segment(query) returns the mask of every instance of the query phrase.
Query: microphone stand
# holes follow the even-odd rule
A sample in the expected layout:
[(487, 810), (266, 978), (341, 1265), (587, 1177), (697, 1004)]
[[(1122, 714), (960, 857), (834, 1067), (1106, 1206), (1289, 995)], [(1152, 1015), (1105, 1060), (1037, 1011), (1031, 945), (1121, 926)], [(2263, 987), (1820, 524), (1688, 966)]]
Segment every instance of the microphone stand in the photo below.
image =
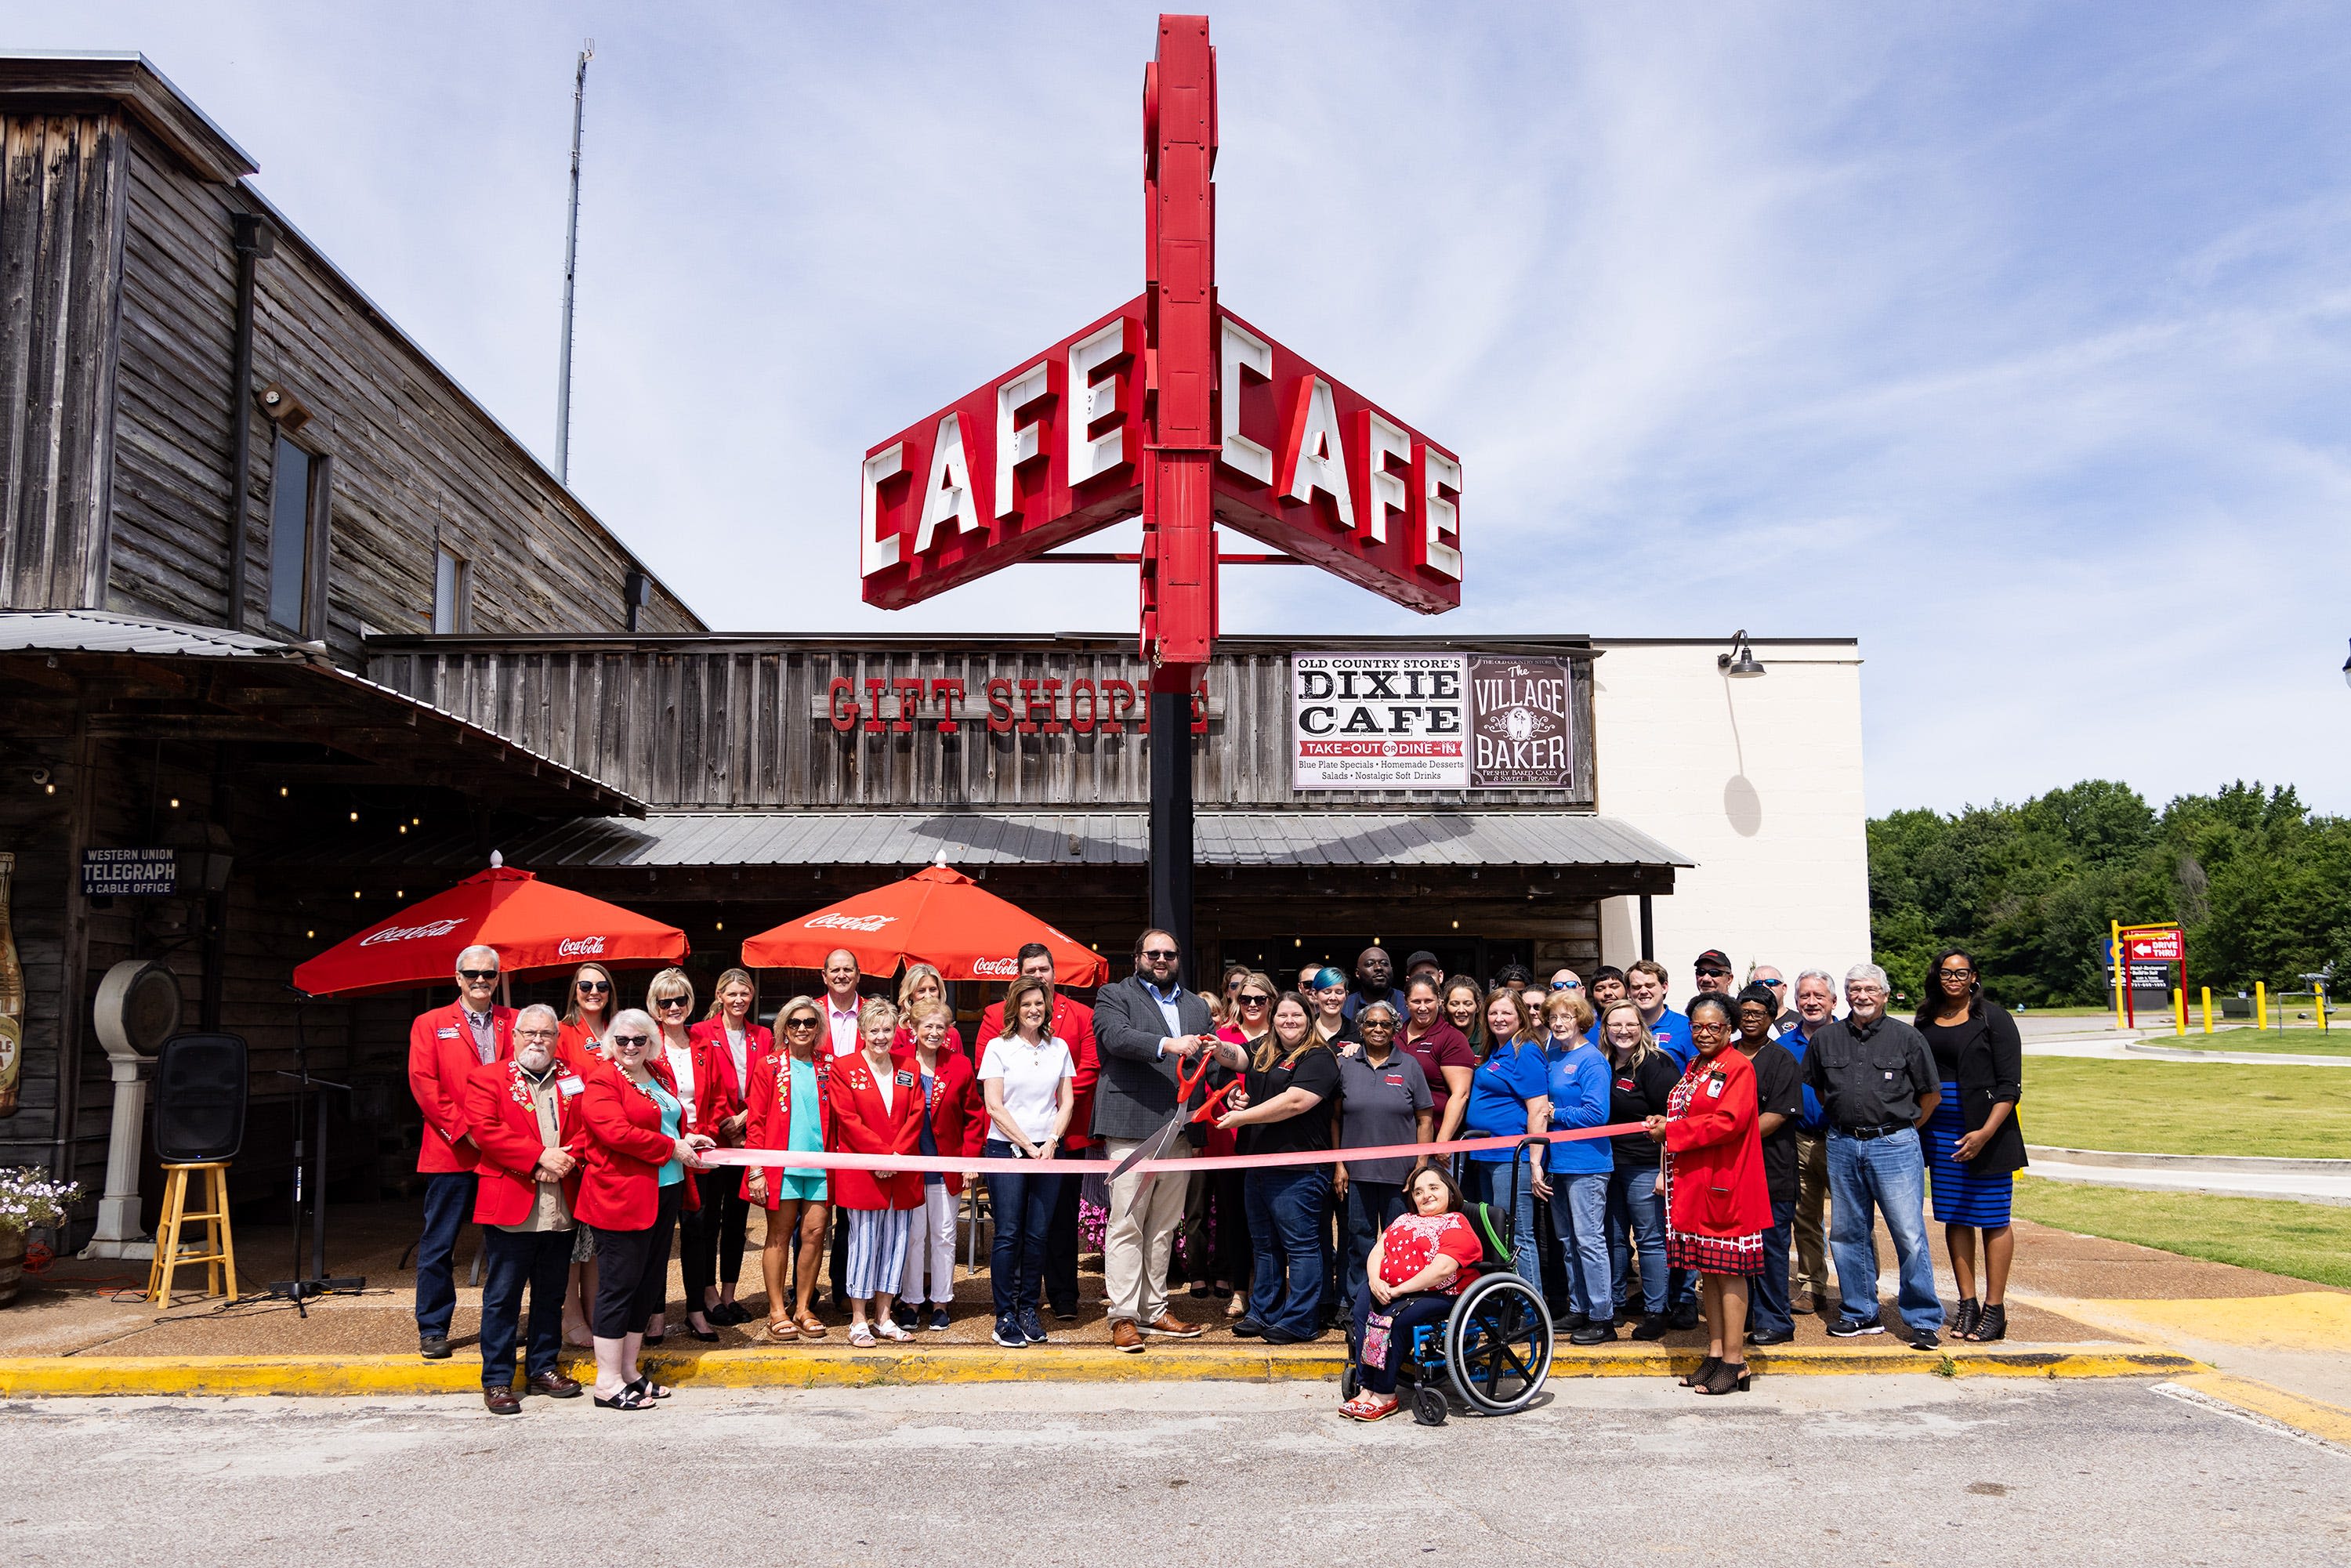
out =
[[(350, 1092), (350, 1085), (316, 1077), (308, 1071), (303, 1010), (310, 998), (304, 995), (296, 1006), (297, 1070), (276, 1074), (296, 1081), (293, 1124), (294, 1159), (291, 1203), (292, 1279), (268, 1283), (266, 1296), (292, 1300), (300, 1316), (307, 1320), (307, 1301), (333, 1292), (356, 1293), (365, 1289), (364, 1277), (327, 1277), (325, 1239), (329, 1099), (323, 1092), (313, 1096), (312, 1090)], [(315, 1164), (315, 1173), (306, 1184), (305, 1102), (314, 1099), (317, 1110), (316, 1135), (308, 1153)], [(307, 1184), (312, 1249), (311, 1270), (305, 1275), (302, 1263), (302, 1234)]]

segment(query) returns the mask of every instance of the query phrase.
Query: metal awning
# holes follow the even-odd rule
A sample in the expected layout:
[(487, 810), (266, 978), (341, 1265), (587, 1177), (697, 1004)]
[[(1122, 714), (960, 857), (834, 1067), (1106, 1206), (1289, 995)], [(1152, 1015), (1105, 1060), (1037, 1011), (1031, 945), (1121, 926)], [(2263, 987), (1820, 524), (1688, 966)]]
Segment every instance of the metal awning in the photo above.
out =
[[(916, 866), (940, 858), (956, 866), (1143, 866), (1147, 863), (1148, 818), (1144, 812), (991, 812), (836, 811), (651, 813), (642, 821), (583, 821), (557, 825), (500, 847), (509, 863), (542, 872), (579, 868)], [(1696, 862), (1621, 821), (1583, 813), (1512, 811), (1353, 812), (1299, 809), (1291, 811), (1203, 811), (1195, 817), (1196, 862), (1203, 867), (1327, 866), (1501, 866), (1667, 869)], [(475, 856), (475, 844), (452, 839), (351, 852), (318, 846), (298, 855), (342, 865), (460, 863)]]
[(643, 801), (443, 709), (339, 668), (316, 644), (293, 644), (221, 630), (90, 611), (0, 612), (0, 699), (79, 704), (98, 732), (156, 738), (306, 743), (341, 754), (402, 781), (453, 788), (493, 804), (551, 817), (643, 816)]

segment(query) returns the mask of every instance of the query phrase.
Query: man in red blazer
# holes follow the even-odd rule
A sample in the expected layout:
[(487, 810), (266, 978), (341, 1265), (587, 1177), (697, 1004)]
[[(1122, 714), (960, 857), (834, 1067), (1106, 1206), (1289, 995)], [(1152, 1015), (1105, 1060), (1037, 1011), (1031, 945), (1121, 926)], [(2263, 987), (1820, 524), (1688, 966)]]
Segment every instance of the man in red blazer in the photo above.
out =
[(501, 962), (494, 948), (475, 946), (463, 950), (456, 964), (457, 1002), (419, 1016), (412, 1025), (408, 1069), (410, 1086), (423, 1120), (417, 1170), (425, 1179), (423, 1230), (416, 1249), (415, 1315), (423, 1357), (442, 1360), (449, 1356), (448, 1333), (456, 1301), (451, 1261), (457, 1238), (475, 1204), (477, 1151), (464, 1109), (466, 1081), (476, 1069), (512, 1055), (513, 1009), (495, 1005)]
[(583, 1081), (556, 1057), (561, 1025), (552, 1008), (534, 1004), (516, 1015), (512, 1058), (477, 1066), (467, 1079), (465, 1110), (477, 1156), (475, 1222), (482, 1228), (486, 1268), (483, 1288), (481, 1335), (485, 1403), (494, 1415), (516, 1415), (522, 1409), (513, 1385), (517, 1321), (527, 1286), (529, 1305), (525, 1392), (561, 1398), (576, 1397), (581, 1385), (560, 1372), (562, 1310), (576, 1220), (574, 1207), (588, 1137), (582, 1109)]
[[(1090, 1148), (1093, 1097), (1100, 1069), (1091, 1008), (1054, 989), (1051, 1031), (1068, 1046), (1076, 1071), (1072, 1082), (1073, 1111), (1064, 1148), (1073, 1155)], [(1079, 1300), (1079, 1203), (1082, 1183), (1073, 1179), (1061, 1182), (1061, 1194), (1048, 1228), (1042, 1287), (1050, 1309), (1059, 1322), (1075, 1321)], [(1054, 986), (1054, 963), (1049, 947), (1033, 941), (1018, 950), (1019, 974), (1042, 978), (1050, 988)], [(985, 1009), (974, 1044), (975, 1065), (988, 1043), (1004, 1033), (1003, 1006), (999, 1000)]]

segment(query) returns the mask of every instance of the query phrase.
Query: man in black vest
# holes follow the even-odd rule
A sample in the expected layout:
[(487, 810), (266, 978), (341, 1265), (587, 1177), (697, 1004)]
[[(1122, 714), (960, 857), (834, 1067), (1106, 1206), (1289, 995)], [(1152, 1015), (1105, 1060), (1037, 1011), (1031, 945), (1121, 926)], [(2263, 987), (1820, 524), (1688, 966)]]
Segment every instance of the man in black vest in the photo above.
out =
[[(1214, 1044), (1212, 1017), (1204, 1000), (1184, 988), (1179, 974), (1180, 950), (1170, 933), (1147, 929), (1135, 942), (1135, 974), (1097, 992), (1093, 1022), (1100, 1067), (1092, 1128), (1106, 1157), (1118, 1162), (1162, 1130), (1176, 1113), (1178, 1067)], [(1176, 1318), (1169, 1310), (1165, 1286), (1173, 1239), (1185, 1211), (1189, 1176), (1130, 1174), (1111, 1182), (1104, 1249), (1105, 1291), (1113, 1344), (1123, 1352), (1140, 1353), (1146, 1334), (1196, 1338), (1202, 1331)], [(1170, 1158), (1190, 1155), (1196, 1146), (1188, 1136), (1174, 1139), (1165, 1153)]]

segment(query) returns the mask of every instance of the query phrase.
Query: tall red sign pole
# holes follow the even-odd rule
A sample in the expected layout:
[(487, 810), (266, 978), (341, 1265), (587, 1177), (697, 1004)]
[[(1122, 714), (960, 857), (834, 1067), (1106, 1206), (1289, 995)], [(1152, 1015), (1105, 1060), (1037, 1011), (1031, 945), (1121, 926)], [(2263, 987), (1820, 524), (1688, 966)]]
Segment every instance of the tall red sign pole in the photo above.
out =
[(1206, 674), (1216, 629), (1216, 557), (1210, 483), (1219, 439), (1213, 402), (1217, 373), (1214, 186), (1217, 128), (1215, 58), (1205, 16), (1161, 16), (1155, 60), (1146, 67), (1144, 94), (1146, 231), (1144, 453), (1142, 503), (1141, 630), (1143, 652), (1152, 664), (1151, 741), (1150, 920), (1176, 937), (1190, 971), (1193, 885), (1192, 701)]
[[(1232, 563), (1311, 563), (1425, 614), (1458, 605), (1462, 570), (1460, 456), (1222, 307), (1216, 288), (1214, 167), (1217, 150), (1216, 64), (1205, 16), (1162, 16), (1144, 89), (1145, 292), (866, 451), (862, 466), (859, 559), (866, 603), (900, 609), (1020, 561), (1134, 561), (1140, 568), (1142, 653), (1150, 668), (1151, 918), (1189, 950), (1193, 879), (1191, 736), (1217, 626), (1217, 528), (1256, 538), (1276, 553), (1222, 557)], [(1066, 708), (1048, 691), (1022, 707), (1021, 730), (1116, 736), (1126, 727), (1071, 689)], [(887, 701), (886, 733), (906, 735), (921, 721), (954, 730), (963, 695), (896, 682)], [(1139, 557), (1050, 553), (1096, 530), (1139, 517), (1144, 529)], [(885, 734), (885, 699), (876, 691), (865, 735)]]

